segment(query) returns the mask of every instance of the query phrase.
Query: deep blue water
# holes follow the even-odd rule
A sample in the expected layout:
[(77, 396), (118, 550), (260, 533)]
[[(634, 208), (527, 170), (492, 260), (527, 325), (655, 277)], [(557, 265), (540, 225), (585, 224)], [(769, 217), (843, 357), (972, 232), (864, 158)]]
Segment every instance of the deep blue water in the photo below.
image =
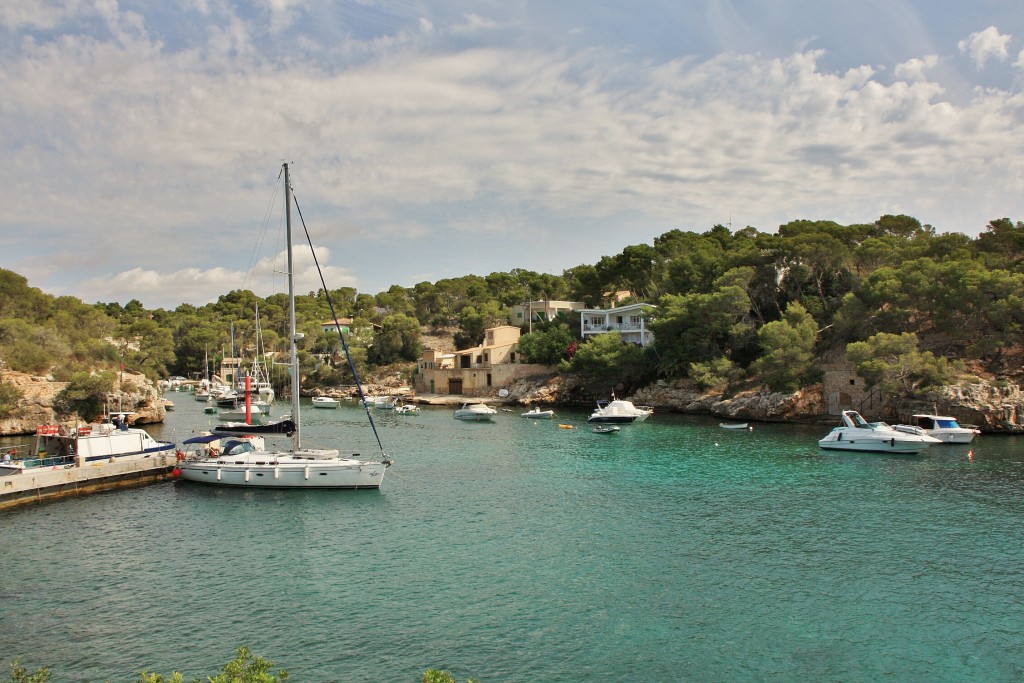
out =
[[(819, 451), (816, 442), (830, 427), (755, 424), (753, 432), (722, 431), (716, 420), (664, 414), (610, 436), (591, 433), (583, 411), (558, 411), (553, 421), (532, 421), (504, 411), (492, 425), (452, 420), (451, 409), (429, 409), (416, 417), (376, 413), (386, 448), (397, 458), (380, 491), (246, 491), (170, 483), (0, 512), (0, 635), (5, 659), (53, 669), (55, 681), (135, 681), (141, 671), (184, 671), (187, 678), (215, 673), (243, 644), (303, 681), (417, 681), (427, 667), (483, 681), (1020, 681), (1024, 677), (1024, 439), (983, 435), (969, 446), (935, 446), (922, 456), (844, 455)], [(354, 444), (366, 455), (376, 450), (361, 408), (303, 411), (306, 445)], [(180, 441), (210, 421), (188, 394), (172, 394), (179, 408), (151, 432)]]

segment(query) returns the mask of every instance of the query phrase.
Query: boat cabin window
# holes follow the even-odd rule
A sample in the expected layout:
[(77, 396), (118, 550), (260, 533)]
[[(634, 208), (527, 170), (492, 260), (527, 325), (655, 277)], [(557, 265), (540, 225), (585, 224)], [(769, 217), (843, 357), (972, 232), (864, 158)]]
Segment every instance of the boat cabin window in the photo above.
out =
[(252, 443), (248, 442), (229, 442), (227, 445), (227, 450), (225, 455), (238, 455), (256, 450)]
[(859, 427), (867, 427), (870, 425), (866, 421), (860, 414), (856, 413), (852, 413), (851, 416), (855, 425)]

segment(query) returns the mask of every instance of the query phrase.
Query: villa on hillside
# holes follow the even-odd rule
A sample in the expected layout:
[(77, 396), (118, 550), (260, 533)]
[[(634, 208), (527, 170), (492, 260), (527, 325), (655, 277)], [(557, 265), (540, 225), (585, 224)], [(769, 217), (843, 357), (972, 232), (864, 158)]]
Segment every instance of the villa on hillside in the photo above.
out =
[(646, 328), (646, 314), (656, 307), (646, 303), (636, 303), (607, 309), (580, 309), (580, 326), (581, 337), (585, 341), (590, 337), (618, 330), (624, 342), (647, 346), (654, 342), (654, 338), (652, 332)]
[(349, 317), (345, 317), (334, 320), (323, 320), (320, 325), (322, 333), (337, 332), (339, 325), (343, 334), (349, 335), (352, 333), (351, 328), (353, 323), (353, 319)]
[(484, 343), (477, 347), (449, 352), (426, 348), (418, 365), (415, 377), (415, 390), (420, 393), (478, 396), (485, 395), (522, 377), (548, 373), (552, 370), (546, 366), (522, 363), (517, 347), (521, 331), (518, 326), (506, 325), (486, 329)]
[(510, 316), (511, 324), (521, 328), (525, 327), (529, 328), (534, 323), (552, 321), (560, 312), (573, 312), (584, 308), (585, 304), (580, 302), (553, 300), (538, 300), (512, 306)]

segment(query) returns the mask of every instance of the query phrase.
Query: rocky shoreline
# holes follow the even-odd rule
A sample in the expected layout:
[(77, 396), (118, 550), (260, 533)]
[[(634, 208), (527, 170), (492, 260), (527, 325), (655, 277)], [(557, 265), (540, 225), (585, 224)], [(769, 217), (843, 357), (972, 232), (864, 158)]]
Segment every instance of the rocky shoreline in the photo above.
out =
[[(627, 398), (636, 404), (651, 406), (660, 411), (716, 416), (728, 420), (769, 422), (835, 423), (837, 418), (831, 412), (821, 384), (788, 393), (772, 392), (764, 387), (751, 388), (728, 395), (718, 392), (701, 392), (685, 381), (671, 383), (660, 381), (626, 396), (620, 392), (620, 397)], [(963, 424), (976, 425), (983, 433), (1002, 434), (1024, 434), (1024, 391), (1016, 384), (1002, 384), (984, 381), (970, 384), (946, 386), (894, 405), (890, 402), (876, 408), (864, 417), (874, 420), (879, 419), (894, 423), (909, 422), (914, 413), (928, 413), (952, 416)], [(528, 405), (539, 404), (564, 405), (592, 405), (593, 399), (585, 402), (578, 397), (578, 389), (560, 375), (538, 382), (520, 382), (510, 388), (508, 401)]]
[[(659, 381), (628, 395), (619, 388), (617, 394), (639, 405), (653, 406), (657, 411), (714, 416), (736, 421), (835, 423), (821, 384), (790, 393), (772, 392), (763, 387), (752, 387), (727, 395), (721, 392), (700, 391), (687, 381)], [(1015, 383), (982, 381), (969, 384), (947, 386), (895, 404), (887, 403), (866, 412), (865, 417), (893, 422), (908, 422), (914, 413), (935, 413), (954, 417), (963, 424), (976, 425), (985, 434), (1024, 434), (1024, 391)], [(14, 414), (0, 421), (0, 435), (33, 434), (39, 424), (59, 423), (53, 407), (55, 398), (67, 384), (47, 378), (9, 371), (0, 373), (0, 380), (18, 388), (25, 395)], [(553, 374), (545, 377), (520, 380), (508, 386), (508, 396), (473, 397), (517, 405), (592, 406), (595, 400), (609, 397), (591, 395), (570, 377)], [(133, 424), (162, 423), (165, 414), (160, 395), (153, 383), (140, 374), (125, 373), (121, 384), (111, 396), (115, 409), (134, 411)], [(365, 394), (389, 394), (411, 397), (407, 386), (367, 385)], [(325, 393), (338, 398), (353, 397), (355, 388), (342, 387)], [(436, 401), (424, 396), (415, 398), (423, 403), (460, 401), (467, 397), (438, 396)], [(63, 422), (74, 423), (76, 416)]]

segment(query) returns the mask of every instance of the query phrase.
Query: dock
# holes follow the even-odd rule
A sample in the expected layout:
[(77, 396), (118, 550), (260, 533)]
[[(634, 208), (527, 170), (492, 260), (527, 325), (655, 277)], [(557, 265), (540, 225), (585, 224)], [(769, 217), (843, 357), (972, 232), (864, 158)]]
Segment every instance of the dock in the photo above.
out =
[(98, 462), (81, 467), (73, 466), (61, 466), (30, 468), (19, 473), (0, 477), (0, 510), (28, 504), (117, 489), (142, 486), (171, 479), (176, 459), (175, 453), (136, 459)]

